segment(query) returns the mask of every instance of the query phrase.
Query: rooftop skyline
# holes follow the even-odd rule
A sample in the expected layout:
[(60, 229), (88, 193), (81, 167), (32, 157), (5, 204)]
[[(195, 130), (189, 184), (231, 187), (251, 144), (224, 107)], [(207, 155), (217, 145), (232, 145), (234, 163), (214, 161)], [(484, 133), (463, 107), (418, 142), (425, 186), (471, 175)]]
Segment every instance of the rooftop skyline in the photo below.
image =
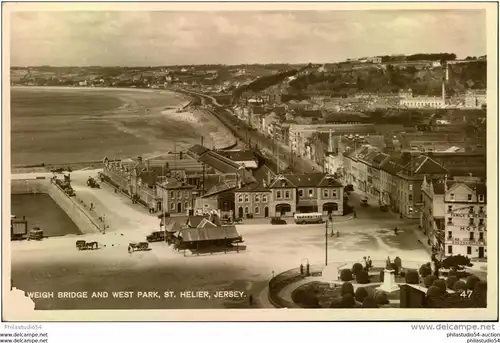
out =
[(136, 66), (212, 64), (295, 63), (329, 63), (356, 57), (401, 54), (452, 52), (459, 57), (486, 55), (486, 16), (483, 10), (373, 10), (367, 11), (228, 11), (221, 12), (123, 11), (106, 12), (102, 11), (14, 12), (11, 16), (11, 66), (51, 65), (56, 66)]

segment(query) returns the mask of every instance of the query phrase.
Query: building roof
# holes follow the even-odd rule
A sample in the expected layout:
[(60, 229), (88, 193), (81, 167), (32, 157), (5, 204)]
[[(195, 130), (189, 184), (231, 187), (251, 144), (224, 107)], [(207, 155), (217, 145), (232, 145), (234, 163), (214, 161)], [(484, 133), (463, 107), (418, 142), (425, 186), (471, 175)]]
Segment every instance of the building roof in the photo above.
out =
[(189, 147), (188, 151), (198, 156), (200, 156), (204, 154), (205, 152), (209, 151), (209, 149), (205, 147), (198, 144), (195, 144), (197, 145), (193, 145), (190, 149)]
[[(448, 170), (438, 163), (429, 157), (422, 155), (416, 156), (404, 156), (403, 159), (407, 161), (402, 171), (403, 172), (408, 175), (426, 175), (447, 174)], [(408, 158), (410, 159), (408, 163)]]
[(403, 167), (401, 164), (402, 162), (398, 155), (394, 155), (389, 157), (381, 166), (381, 170), (382, 170), (392, 175), (395, 175), (403, 169)]
[(270, 191), (269, 188), (265, 187), (264, 186), (262, 183), (258, 182), (254, 182), (246, 185), (244, 187), (236, 189), (237, 192), (268, 192)]
[(160, 187), (167, 190), (188, 189), (192, 189), (196, 188), (194, 185), (188, 184), (175, 179), (171, 179), (164, 183), (159, 185), (159, 187)]
[(236, 162), (253, 161), (257, 160), (257, 158), (254, 151), (250, 150), (222, 150), (217, 152), (220, 155), (230, 159)]
[(267, 182), (268, 178), (268, 174), (272, 180), (274, 178), (276, 174), (265, 164), (264, 164), (257, 168), (258, 169), (253, 170), (253, 177), (255, 178), (256, 182), (263, 183), (263, 181)]
[(218, 226), (212, 227), (211, 226), (191, 228), (185, 228), (180, 231), (180, 234), (184, 242), (195, 242), (217, 240), (230, 240), (239, 238), (240, 236), (236, 229), (235, 225), (226, 225), (222, 226)]
[(288, 174), (278, 175), (271, 183), (270, 188), (286, 188), (309, 187), (343, 187), (340, 183), (332, 177), (327, 174), (321, 173), (309, 173), (305, 174)]
[(300, 110), (300, 109), (294, 111), (294, 115), (299, 117), (306, 118), (316, 118), (318, 119), (323, 118), (322, 111), (318, 110)]
[(204, 163), (210, 166), (216, 170), (223, 173), (235, 173), (241, 166), (237, 163), (232, 160), (212, 151), (208, 151), (198, 158), (199, 161)]
[(198, 227), (198, 226), (204, 219), (208, 218), (208, 215), (204, 216), (189, 216), (187, 219), (185, 224), (189, 227), (194, 228)]

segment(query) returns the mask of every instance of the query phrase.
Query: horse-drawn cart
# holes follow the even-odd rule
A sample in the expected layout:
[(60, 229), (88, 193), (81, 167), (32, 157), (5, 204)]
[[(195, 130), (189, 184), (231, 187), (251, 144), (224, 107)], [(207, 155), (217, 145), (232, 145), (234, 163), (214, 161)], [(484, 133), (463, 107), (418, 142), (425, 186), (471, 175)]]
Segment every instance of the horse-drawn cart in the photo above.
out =
[(80, 240), (76, 241), (76, 248), (79, 250), (93, 250), (98, 249), (98, 243), (97, 241), (87, 242), (84, 240)]
[(130, 253), (137, 251), (146, 251), (151, 250), (149, 247), (149, 243), (147, 242), (142, 242), (136, 243), (138, 242), (131, 242), (133, 243), (129, 243), (128, 250), (129, 254)]

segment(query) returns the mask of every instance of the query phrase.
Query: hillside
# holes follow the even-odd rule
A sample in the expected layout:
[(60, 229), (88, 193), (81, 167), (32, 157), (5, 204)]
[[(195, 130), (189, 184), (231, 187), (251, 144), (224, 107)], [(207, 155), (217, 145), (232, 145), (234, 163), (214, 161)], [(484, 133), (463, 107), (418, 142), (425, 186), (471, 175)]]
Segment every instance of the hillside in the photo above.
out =
[[(299, 77), (290, 83), (290, 92), (306, 94), (340, 96), (353, 94), (359, 92), (395, 93), (402, 89), (411, 88), (416, 95), (437, 95), (441, 93), (442, 81), (445, 74), (445, 67), (429, 67), (424, 62), (420, 64), (416, 63), (408, 64), (404, 63), (380, 65), (375, 64), (343, 66), (339, 68), (332, 68), (326, 72), (317, 72)], [(479, 61), (469, 63), (449, 65), (449, 81), (447, 87), (447, 94), (452, 95), (462, 93), (467, 89), (486, 89), (486, 61)]]

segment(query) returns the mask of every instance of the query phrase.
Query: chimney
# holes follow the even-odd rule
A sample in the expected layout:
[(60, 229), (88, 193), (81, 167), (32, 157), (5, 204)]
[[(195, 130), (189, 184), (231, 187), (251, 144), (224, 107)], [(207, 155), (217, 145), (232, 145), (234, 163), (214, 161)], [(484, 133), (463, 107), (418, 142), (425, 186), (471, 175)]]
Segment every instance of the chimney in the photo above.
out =
[(445, 193), (448, 191), (447, 186), (447, 180), (448, 176), (449, 175), (445, 174), (444, 183), (444, 189)]
[(267, 183), (270, 184), (271, 184), (271, 176), (270, 171), (268, 171), (267, 176)]
[(263, 187), (266, 188), (267, 188), (267, 184), (266, 180), (263, 180), (262, 183)]
[(329, 133), (329, 139), (328, 152), (333, 152), (333, 132), (330, 128)]

